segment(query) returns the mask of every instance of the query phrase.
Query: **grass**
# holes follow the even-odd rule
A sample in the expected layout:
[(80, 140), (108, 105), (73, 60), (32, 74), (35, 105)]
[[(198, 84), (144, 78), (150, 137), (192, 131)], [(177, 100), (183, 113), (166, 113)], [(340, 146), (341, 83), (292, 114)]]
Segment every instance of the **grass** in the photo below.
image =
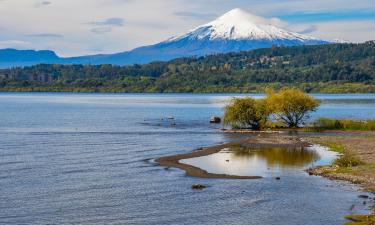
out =
[[(375, 172), (375, 163), (370, 160), (366, 160), (366, 164), (364, 161), (360, 160), (359, 156), (362, 156), (363, 160), (363, 152), (357, 150), (363, 149), (362, 144), (372, 140), (375, 137), (361, 137), (362, 139), (359, 143), (357, 139), (356, 145), (351, 145), (351, 141), (346, 140), (348, 137), (316, 137), (314, 138), (310, 138), (311, 141), (329, 147), (333, 151), (338, 152), (342, 155), (333, 162), (334, 166), (328, 166), (320, 167), (321, 171), (322, 171), (321, 175), (329, 177), (334, 177), (334, 179), (342, 179), (350, 181), (354, 183), (362, 184), (366, 191), (374, 192), (375, 188), (374, 184), (367, 179), (373, 179)], [(351, 215), (346, 217), (350, 222), (345, 223), (348, 225), (375, 225), (375, 214), (369, 215)]]
[(331, 151), (337, 152), (343, 154), (345, 151), (345, 146), (341, 144), (334, 142), (330, 141), (326, 141), (322, 140), (318, 137), (314, 138), (311, 138), (313, 141), (318, 143), (329, 148), (330, 148)]
[(340, 167), (340, 171), (347, 171), (348, 168), (359, 166), (364, 164), (358, 157), (347, 149), (346, 149), (344, 145), (331, 141), (322, 140), (319, 138), (313, 138), (313, 142), (314, 141), (329, 148), (330, 150), (341, 154), (341, 156), (335, 160), (333, 164), (334, 164)]
[(346, 220), (347, 219), (353, 222), (350, 222), (346, 223), (346, 225), (374, 225), (375, 223), (375, 215), (349, 215), (351, 216), (346, 216)]
[(375, 120), (356, 120), (342, 119), (342, 120), (326, 118), (320, 118), (313, 123), (311, 127), (307, 128), (315, 131), (334, 130), (343, 130), (362, 131), (375, 131)]
[(334, 164), (339, 166), (341, 168), (349, 168), (359, 166), (364, 164), (358, 157), (353, 154), (349, 152), (345, 151), (343, 155), (335, 160), (334, 163)]

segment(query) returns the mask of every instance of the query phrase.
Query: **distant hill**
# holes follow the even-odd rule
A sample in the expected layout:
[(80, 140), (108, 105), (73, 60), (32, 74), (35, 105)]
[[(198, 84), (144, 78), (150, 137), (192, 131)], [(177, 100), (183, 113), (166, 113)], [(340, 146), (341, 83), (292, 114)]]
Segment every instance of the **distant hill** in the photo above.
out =
[[(0, 59), (0, 67), (4, 68), (8, 67), (34, 65), (40, 63), (73, 64), (92, 64), (97, 65), (102, 64), (125, 65), (148, 63), (152, 61), (167, 61), (175, 58), (193, 56), (204, 56), (213, 54), (222, 53), (246, 51), (261, 48), (268, 48), (274, 46), (287, 46), (316, 45), (332, 43), (328, 41), (300, 34), (283, 29), (270, 24), (269, 20), (249, 13), (240, 9), (235, 9), (230, 11), (213, 21), (198, 27), (183, 35), (171, 38), (163, 42), (153, 45), (137, 48), (131, 51), (105, 55), (97, 55), (66, 58), (59, 58), (52, 52), (48, 51), (43, 52), (29, 51), (23, 51), (17, 52), (14, 50), (7, 55), (5, 50)], [(17, 57), (12, 56), (17, 53)]]
[(29, 50), (4, 49), (0, 49), (0, 68), (12, 67), (17, 66), (22, 66), (33, 65), (43, 63), (54, 63), (61, 59), (52, 51), (44, 50), (41, 51)]
[(138, 64), (131, 66), (97, 65), (49, 65), (45, 64), (22, 68), (4, 69), (0, 71), (0, 91), (74, 91), (97, 92), (197, 92), (262, 92), (267, 87), (278, 89), (288, 85), (298, 87), (308, 92), (330, 92), (339, 93), (358, 92), (375, 93), (375, 42), (371, 41), (361, 44), (336, 44), (313, 46), (276, 47), (236, 53), (219, 54), (203, 57), (178, 58), (167, 62), (154, 62), (142, 65)]

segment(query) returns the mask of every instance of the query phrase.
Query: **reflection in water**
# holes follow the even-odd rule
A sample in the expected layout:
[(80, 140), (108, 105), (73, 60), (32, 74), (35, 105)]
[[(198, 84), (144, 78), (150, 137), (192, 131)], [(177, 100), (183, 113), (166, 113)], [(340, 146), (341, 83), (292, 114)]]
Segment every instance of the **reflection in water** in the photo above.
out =
[(226, 148), (216, 154), (200, 157), (182, 160), (181, 162), (195, 166), (205, 170), (211, 173), (235, 175), (248, 176), (274, 176), (284, 172), (301, 171), (306, 168), (316, 165), (322, 165), (331, 163), (336, 156), (336, 153), (328, 151), (326, 148), (315, 145), (315, 146), (304, 148), (252, 148), (241, 146)]
[(305, 148), (271, 148), (263, 149), (259, 148), (257, 149), (239, 146), (231, 149), (226, 149), (221, 152), (232, 153), (234, 159), (243, 158), (249, 158), (247, 159), (256, 158), (266, 161), (268, 166), (277, 167), (275, 166), (284, 167), (289, 167), (293, 166), (302, 167), (307, 165), (315, 161), (320, 159), (319, 154), (315, 151), (309, 150)]

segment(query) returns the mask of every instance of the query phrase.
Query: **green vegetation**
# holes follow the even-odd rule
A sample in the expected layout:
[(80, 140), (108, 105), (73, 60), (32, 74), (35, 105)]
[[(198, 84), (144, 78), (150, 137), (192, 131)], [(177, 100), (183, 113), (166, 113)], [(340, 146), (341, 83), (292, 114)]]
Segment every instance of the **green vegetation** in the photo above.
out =
[(309, 116), (308, 113), (316, 110), (321, 103), (313, 97), (310, 96), (297, 89), (290, 88), (288, 89), (283, 89), (276, 93), (273, 91), (268, 91), (266, 99), (270, 110), (277, 119), (285, 124), (291, 128), (297, 128), (304, 123)]
[(249, 97), (241, 98), (234, 98), (229, 105), (225, 106), (224, 123), (226, 125), (231, 125), (234, 129), (249, 128), (254, 130), (258, 130), (269, 126), (268, 119), (271, 115), (281, 124), (290, 128), (297, 128), (302, 124), (303, 124), (308, 117), (308, 113), (315, 110), (319, 105), (319, 101), (297, 89), (293, 88), (285, 88), (276, 93), (276, 92), (269, 90), (265, 99), (260, 99), (256, 100)]
[[(375, 143), (375, 136), (370, 136), (366, 137), (362, 136), (339, 137), (331, 136), (323, 136), (319, 137), (309, 138), (310, 141), (329, 147), (331, 150), (343, 153), (339, 158), (335, 160), (332, 166), (326, 166), (318, 167), (310, 171), (311, 174), (320, 175), (333, 179), (344, 180), (361, 185), (364, 189), (371, 192), (375, 192), (375, 185), (374, 181), (375, 175), (375, 157), (373, 157), (373, 147)], [(352, 222), (345, 223), (349, 225), (375, 224), (375, 214), (370, 215), (352, 215), (345, 217)]]
[(314, 142), (316, 142), (329, 148), (330, 148), (331, 151), (335, 151), (336, 152), (341, 153), (343, 154), (345, 150), (345, 149), (344, 145), (334, 142), (330, 141), (323, 141), (319, 138), (311, 138), (309, 139), (313, 141)]
[(244, 98), (236, 98), (232, 99), (231, 103), (225, 107), (225, 111), (224, 122), (225, 125), (230, 125), (234, 128), (249, 128), (255, 130), (259, 130), (264, 127), (268, 119), (270, 112), (267, 106), (266, 100), (262, 99), (255, 100), (249, 97)]
[(351, 216), (346, 216), (346, 220), (347, 219), (353, 222), (350, 222), (346, 223), (346, 225), (371, 225), (375, 224), (375, 215), (349, 215)]
[(348, 151), (344, 151), (344, 153), (342, 156), (335, 160), (334, 164), (337, 165), (342, 168), (349, 168), (359, 166), (364, 164), (359, 158), (352, 153)]
[(347, 149), (344, 145), (334, 141), (321, 140), (320, 138), (313, 138), (309, 139), (311, 140), (327, 147), (332, 151), (338, 152), (342, 155), (334, 161), (335, 165), (339, 166), (341, 171), (347, 171), (348, 168), (359, 166), (364, 164), (355, 154)]
[(375, 93), (375, 41), (361, 44), (338, 44), (315, 46), (277, 47), (237, 53), (220, 54), (204, 57), (181, 58), (166, 62), (155, 62), (143, 65), (122, 66), (102, 65), (38, 65), (29, 67), (6, 69), (0, 70), (0, 91), (46, 91), (59, 92), (63, 91), (82, 92), (153, 92), (160, 93), (183, 92), (206, 93), (222, 92), (243, 93), (255, 93), (264, 92), (268, 87), (278, 91), (284, 87), (296, 87), (306, 92), (343, 93)]
[(311, 129), (314, 130), (318, 131), (331, 130), (350, 130), (369, 131), (375, 131), (375, 120), (360, 120), (362, 121), (356, 120), (342, 120), (325, 118), (321, 118), (319, 119), (313, 123)]

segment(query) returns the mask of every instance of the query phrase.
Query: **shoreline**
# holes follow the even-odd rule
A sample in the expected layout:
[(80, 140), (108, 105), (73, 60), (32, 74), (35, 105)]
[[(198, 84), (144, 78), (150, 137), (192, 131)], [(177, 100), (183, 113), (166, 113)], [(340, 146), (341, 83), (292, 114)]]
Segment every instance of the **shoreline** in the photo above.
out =
[[(374, 194), (375, 194), (375, 133), (373, 132), (368, 136), (364, 136), (358, 135), (344, 138), (339, 136), (325, 137), (315, 137), (307, 139), (311, 142), (317, 143), (321, 145), (329, 147), (333, 151), (339, 152), (341, 155), (338, 159), (340, 163), (334, 162), (330, 165), (317, 167), (306, 170), (310, 175), (323, 177), (332, 180), (340, 180), (349, 182), (359, 186), (361, 190)], [(349, 215), (345, 218), (352, 222), (346, 223), (354, 225), (357, 224), (375, 224), (375, 199), (365, 195), (361, 198), (368, 199), (372, 199), (371, 208), (373, 212), (368, 215)], [(359, 162), (357, 165), (350, 165), (350, 159)], [(341, 165), (343, 161), (348, 162), (349, 160), (349, 165)]]
[(248, 137), (236, 142), (231, 142), (211, 147), (204, 148), (188, 153), (169, 156), (157, 158), (155, 162), (161, 166), (166, 167), (172, 167), (184, 170), (187, 176), (203, 178), (220, 179), (260, 179), (264, 177), (258, 176), (241, 176), (224, 174), (220, 174), (210, 173), (200, 168), (187, 164), (181, 163), (180, 160), (199, 157), (205, 156), (217, 153), (221, 151), (222, 149), (240, 145), (246, 145), (247, 147), (262, 148), (282, 147), (291, 148), (302, 147), (306, 147), (310, 145), (308, 142), (304, 141), (297, 137), (289, 137), (284, 135), (268, 134), (259, 134), (258, 136)]
[(257, 176), (240, 176), (224, 174), (218, 174), (210, 173), (200, 168), (187, 164), (179, 162), (180, 160), (199, 157), (205, 156), (209, 155), (214, 154), (220, 151), (224, 148), (232, 147), (235, 143), (228, 143), (212, 147), (199, 149), (195, 151), (188, 153), (169, 156), (157, 158), (155, 161), (157, 163), (161, 166), (168, 168), (168, 167), (172, 167), (180, 169), (185, 171), (186, 175), (192, 177), (206, 178), (215, 179), (260, 179), (263, 177)]
[(348, 154), (353, 157), (361, 163), (355, 166), (340, 166), (333, 163), (329, 165), (312, 168), (307, 170), (310, 175), (321, 176), (333, 180), (342, 180), (357, 184), (364, 190), (375, 194), (375, 132), (372, 133), (365, 133), (370, 136), (352, 136), (340, 137), (336, 136), (328, 137), (329, 136), (321, 137), (320, 136), (308, 138), (308, 142), (312, 142), (329, 147), (333, 151), (339, 152), (342, 155), (338, 158), (344, 157)]

